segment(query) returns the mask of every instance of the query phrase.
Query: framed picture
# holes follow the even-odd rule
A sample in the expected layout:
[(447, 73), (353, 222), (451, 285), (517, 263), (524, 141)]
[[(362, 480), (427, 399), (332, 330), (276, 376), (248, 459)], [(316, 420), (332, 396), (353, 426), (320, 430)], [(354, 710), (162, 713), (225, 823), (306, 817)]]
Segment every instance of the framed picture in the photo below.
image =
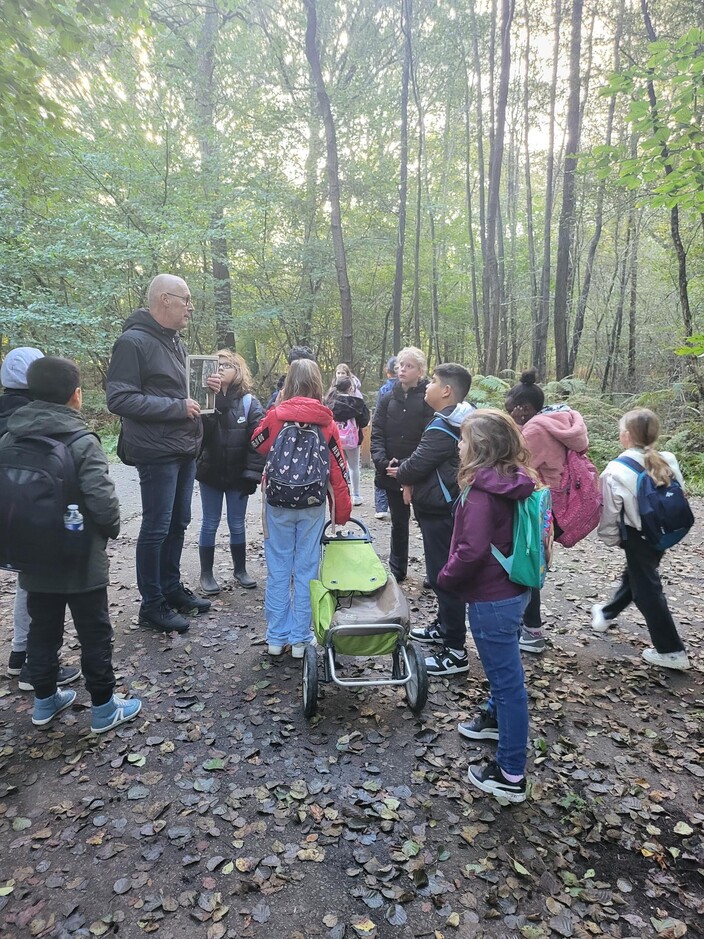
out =
[(201, 413), (213, 413), (215, 402), (215, 393), (208, 388), (207, 380), (212, 374), (217, 374), (219, 362), (217, 355), (189, 355), (187, 359), (188, 391), (189, 397), (198, 402), (201, 408)]

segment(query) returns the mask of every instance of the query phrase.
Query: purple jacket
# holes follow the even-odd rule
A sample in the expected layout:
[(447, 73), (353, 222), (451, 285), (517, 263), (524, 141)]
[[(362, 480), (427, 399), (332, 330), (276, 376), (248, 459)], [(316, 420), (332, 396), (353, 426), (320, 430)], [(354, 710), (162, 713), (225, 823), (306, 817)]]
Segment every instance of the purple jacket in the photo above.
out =
[(521, 470), (511, 476), (503, 476), (492, 468), (479, 470), (463, 504), (461, 498), (456, 507), (453, 532), (448, 560), (438, 575), (438, 585), (459, 596), (466, 602), (483, 602), (507, 599), (524, 593), (526, 588), (510, 581), (507, 574), (491, 553), (492, 543), (505, 555), (510, 555), (512, 547), (513, 515), (516, 501), (527, 498), (535, 489), (535, 483)]

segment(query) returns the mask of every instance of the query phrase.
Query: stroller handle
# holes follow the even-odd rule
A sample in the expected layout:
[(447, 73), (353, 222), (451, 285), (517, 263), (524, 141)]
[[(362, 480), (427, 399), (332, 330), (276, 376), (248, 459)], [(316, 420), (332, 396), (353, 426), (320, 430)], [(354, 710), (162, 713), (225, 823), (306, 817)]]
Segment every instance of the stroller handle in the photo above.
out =
[[(367, 527), (364, 522), (351, 516), (347, 524), (351, 523), (355, 525), (361, 530), (361, 534), (349, 533), (342, 531), (336, 531), (334, 523), (332, 519), (326, 522), (321, 539), (321, 544), (327, 544), (336, 541), (360, 541), (368, 543), (372, 543), (372, 537)], [(334, 535), (325, 534), (332, 524)]]

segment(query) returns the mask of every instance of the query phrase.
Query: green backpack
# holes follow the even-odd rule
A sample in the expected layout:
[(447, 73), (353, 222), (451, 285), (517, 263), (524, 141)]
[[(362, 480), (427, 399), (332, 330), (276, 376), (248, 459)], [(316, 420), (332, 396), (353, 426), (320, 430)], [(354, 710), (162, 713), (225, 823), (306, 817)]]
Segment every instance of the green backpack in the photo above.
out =
[(499, 562), (508, 575), (511, 582), (531, 588), (541, 589), (552, 557), (553, 539), (553, 526), (550, 489), (535, 490), (527, 499), (518, 501), (514, 510), (512, 554), (507, 558), (492, 543), (491, 548), (493, 557)]

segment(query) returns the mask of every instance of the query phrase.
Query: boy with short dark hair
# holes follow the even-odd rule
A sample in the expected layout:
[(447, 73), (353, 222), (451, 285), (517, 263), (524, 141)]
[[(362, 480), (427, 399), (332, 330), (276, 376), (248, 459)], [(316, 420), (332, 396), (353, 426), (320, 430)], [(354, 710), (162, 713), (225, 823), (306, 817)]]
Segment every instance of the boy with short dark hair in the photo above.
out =
[(20, 573), (19, 583), (28, 592), (28, 608), (31, 619), (28, 642), (27, 671), (35, 692), (32, 721), (35, 726), (44, 726), (73, 704), (77, 692), (57, 688), (58, 653), (63, 640), (65, 609), (68, 604), (81, 646), (81, 664), (92, 703), (91, 730), (102, 733), (137, 716), (142, 705), (138, 699), (125, 699), (113, 694), (115, 680), (112, 665), (112, 630), (108, 610), (109, 565), (106, 550), (107, 538), (117, 538), (120, 527), (120, 510), (113, 483), (109, 476), (107, 459), (97, 438), (89, 432), (80, 411), (82, 400), (79, 366), (67, 359), (47, 356), (33, 361), (27, 372), (27, 386), (34, 400), (11, 415), (7, 432), (0, 442), (0, 449), (16, 445), (21, 439), (42, 436), (64, 439), (75, 467), (83, 525), (82, 538), (86, 539), (86, 550), (80, 560), (65, 563), (57, 556), (55, 566), (40, 573)]
[(455, 362), (437, 365), (425, 393), (425, 400), (435, 411), (435, 416), (426, 428), (418, 446), (411, 456), (399, 465), (395, 479), (408, 490), (423, 539), (427, 576), (438, 601), (438, 623), (411, 629), (411, 638), (425, 644), (441, 644), (443, 650), (426, 658), (426, 666), (429, 674), (438, 676), (465, 673), (470, 668), (465, 647), (466, 635), (465, 608), (462, 600), (437, 586), (437, 575), (448, 560), (453, 527), (452, 506), (458, 495), (457, 472), (459, 464), (458, 445), (462, 421), (475, 408), (464, 400), (471, 386), (471, 376), (467, 369)]

